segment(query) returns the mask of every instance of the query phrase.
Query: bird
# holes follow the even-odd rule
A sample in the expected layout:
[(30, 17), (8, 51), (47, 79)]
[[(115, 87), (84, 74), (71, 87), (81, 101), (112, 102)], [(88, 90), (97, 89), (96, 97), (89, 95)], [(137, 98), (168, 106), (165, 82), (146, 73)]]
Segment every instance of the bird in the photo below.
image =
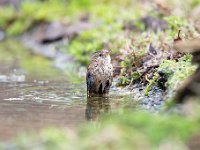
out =
[(100, 96), (107, 95), (109, 92), (110, 86), (112, 85), (113, 75), (113, 67), (111, 62), (110, 51), (111, 50), (103, 49), (92, 54), (90, 62), (87, 68), (86, 79), (87, 89), (87, 93), (88, 97), (95, 96)]

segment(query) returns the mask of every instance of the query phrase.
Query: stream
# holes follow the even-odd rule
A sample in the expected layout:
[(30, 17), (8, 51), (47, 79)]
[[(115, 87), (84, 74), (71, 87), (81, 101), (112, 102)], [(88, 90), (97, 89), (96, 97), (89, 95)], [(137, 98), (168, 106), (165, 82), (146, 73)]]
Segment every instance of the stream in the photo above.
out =
[(41, 128), (50, 127), (66, 127), (74, 130), (82, 123), (89, 121), (98, 121), (100, 113), (109, 113), (118, 109), (124, 108), (128, 109), (130, 108), (141, 109), (141, 106), (146, 109), (155, 111), (160, 109), (162, 100), (158, 98), (162, 96), (162, 92), (157, 92), (157, 94), (152, 93), (151, 100), (147, 97), (140, 101), (134, 100), (139, 98), (141, 87), (136, 87), (132, 90), (125, 88), (117, 87), (113, 85), (110, 92), (109, 97), (103, 98), (98, 97), (94, 98), (87, 98), (86, 91), (85, 77), (78, 77), (69, 71), (65, 73), (54, 66), (51, 59), (50, 59), (31, 53), (31, 51), (24, 47), (17, 41), (13, 40), (14, 41), (5, 41), (0, 43), (0, 122), (0, 142), (5, 141), (10, 141), (18, 135), (24, 133), (30, 133), (39, 132)]

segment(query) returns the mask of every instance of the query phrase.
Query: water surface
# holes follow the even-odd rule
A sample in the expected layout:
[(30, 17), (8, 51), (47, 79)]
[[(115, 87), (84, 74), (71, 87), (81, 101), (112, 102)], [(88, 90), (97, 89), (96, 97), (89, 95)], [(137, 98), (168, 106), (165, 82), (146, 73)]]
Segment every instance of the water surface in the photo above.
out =
[[(85, 82), (77, 83), (71, 83), (67, 81), (52, 81), (16, 82), (12, 82), (0, 83), (0, 133), (0, 140), (3, 141), (11, 139), (20, 133), (27, 132), (37, 132), (41, 129), (45, 127), (53, 126), (58, 127), (66, 127), (72, 129), (74, 129), (82, 123), (88, 121), (94, 121), (98, 120), (99, 116), (103, 111), (107, 113), (119, 108), (120, 104), (124, 96), (115, 96), (111, 94), (111, 97), (101, 98), (87, 98), (86, 93), (86, 89)], [(113, 94), (115, 93), (113, 90)]]
[[(0, 140), (6, 140), (11, 138), (17, 135), (18, 133), (28, 131), (37, 131), (42, 128), (50, 126), (65, 127), (73, 128), (85, 121), (85, 116), (86, 98), (84, 94), (84, 88), (81, 89), (82, 85), (78, 85), (70, 84), (66, 82), (50, 82), (46, 83), (30, 82), (24, 82), (22, 83), (0, 83), (0, 133)], [(79, 89), (75, 88), (79, 86)], [(76, 92), (73, 91), (76, 90)]]
[[(0, 124), (0, 141), (8, 141), (14, 139), (18, 134), (27, 133), (31, 133), (38, 132), (40, 129), (48, 127), (56, 127), (67, 128), (74, 130), (83, 123), (87, 121), (98, 121), (100, 114), (105, 113), (109, 113), (118, 109), (124, 108), (139, 109), (142, 107), (149, 110), (156, 110), (160, 108), (161, 104), (160, 96), (161, 92), (152, 93), (150, 97), (145, 97), (141, 100), (141, 86), (136, 86), (131, 89), (112, 86), (109, 96), (103, 98), (99, 97), (93, 98), (87, 98), (86, 91), (85, 77), (80, 77), (80, 74), (84, 75), (86, 73), (77, 71), (71, 72), (66, 67), (63, 71), (56, 68), (55, 67), (54, 61), (32, 53), (29, 49), (25, 48), (17, 41), (13, 40), (14, 41), (6, 41), (0, 44)], [(64, 64), (60, 64), (61, 66), (65, 66), (66, 61)]]
[(52, 60), (33, 54), (30, 50), (23, 47), (18, 40), (10, 40), (0, 43), (0, 116), (0, 141), (7, 141), (24, 132), (38, 132), (40, 129), (51, 126), (60, 127), (65, 127), (73, 129), (86, 120), (85, 113), (87, 100), (85, 92), (85, 83), (83, 79), (77, 82), (70, 80), (70, 73), (67, 75), (54, 67)]

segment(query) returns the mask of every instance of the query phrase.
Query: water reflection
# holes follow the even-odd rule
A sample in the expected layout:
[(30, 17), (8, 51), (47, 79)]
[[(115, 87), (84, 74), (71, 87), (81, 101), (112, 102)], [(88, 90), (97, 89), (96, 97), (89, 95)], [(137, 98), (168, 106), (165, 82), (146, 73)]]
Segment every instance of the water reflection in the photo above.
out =
[(87, 120), (95, 121), (98, 120), (99, 115), (102, 113), (106, 113), (110, 112), (111, 107), (110, 103), (110, 99), (107, 97), (88, 97), (87, 100), (87, 102), (85, 114)]

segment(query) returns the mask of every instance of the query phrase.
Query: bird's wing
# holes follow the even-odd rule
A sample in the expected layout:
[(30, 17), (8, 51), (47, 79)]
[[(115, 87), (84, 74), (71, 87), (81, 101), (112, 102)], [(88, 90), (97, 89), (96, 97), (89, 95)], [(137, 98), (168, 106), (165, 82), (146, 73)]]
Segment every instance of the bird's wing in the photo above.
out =
[(93, 74), (92, 73), (88, 71), (86, 75), (87, 89), (89, 91), (93, 88), (95, 83)]

